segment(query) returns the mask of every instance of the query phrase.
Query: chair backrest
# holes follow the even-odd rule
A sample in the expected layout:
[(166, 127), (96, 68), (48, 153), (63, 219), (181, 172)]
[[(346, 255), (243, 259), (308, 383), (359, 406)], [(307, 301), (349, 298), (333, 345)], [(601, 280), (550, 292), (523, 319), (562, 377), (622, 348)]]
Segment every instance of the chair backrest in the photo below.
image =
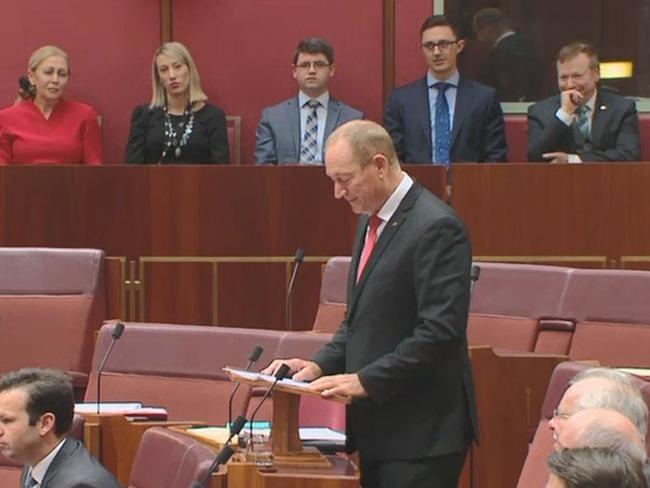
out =
[(106, 318), (104, 263), (104, 251), (92, 249), (0, 248), (0, 332), (6, 344), (11, 344), (0, 356), (0, 373), (28, 366), (52, 367), (68, 371), (73, 377), (76, 386), (86, 385), (91, 363), (95, 332)]
[[(542, 317), (555, 317), (566, 285), (568, 268), (552, 266), (485, 262), (479, 264), (481, 271), (480, 277), (474, 288), (468, 325), (468, 341), (471, 346), (487, 345), (498, 348), (528, 351), (534, 350), (541, 333), (540, 325)], [(565, 349), (547, 352), (566, 353)]]
[(526, 115), (504, 115), (505, 124), (505, 128), (508, 151), (507, 158), (509, 162), (522, 163), (528, 161), (527, 149), (528, 139), (528, 127)]
[(236, 116), (230, 115), (226, 117), (227, 127), (227, 133), (229, 146), (230, 160), (230, 164), (241, 164), (241, 116)]
[(347, 257), (337, 256), (329, 259), (324, 268), (321, 284), (320, 296), (318, 308), (313, 328), (314, 331), (321, 332), (332, 332), (336, 331), (344, 318), (347, 305), (347, 291), (348, 277), (351, 258)]
[(135, 458), (129, 481), (128, 488), (189, 488), (193, 482), (200, 480), (207, 472), (215, 456), (212, 450), (198, 441), (180, 433), (159, 427), (154, 427), (147, 430), (142, 437)]
[[(223, 425), (228, 418), (227, 400), (233, 387), (223, 370), (225, 366), (243, 367), (251, 350), (258, 345), (265, 349), (257, 365), (264, 365), (273, 358), (279, 342), (286, 333), (281, 331), (204, 326), (126, 323), (124, 332), (115, 346), (102, 375), (102, 401), (140, 401), (149, 405), (166, 407), (170, 420), (198, 420)], [(96, 401), (97, 368), (110, 343), (115, 324), (107, 323), (102, 327), (96, 345), (91, 376), (85, 400), (91, 402)], [(235, 400), (233, 412), (237, 415), (246, 409), (248, 398), (248, 388), (240, 388)]]

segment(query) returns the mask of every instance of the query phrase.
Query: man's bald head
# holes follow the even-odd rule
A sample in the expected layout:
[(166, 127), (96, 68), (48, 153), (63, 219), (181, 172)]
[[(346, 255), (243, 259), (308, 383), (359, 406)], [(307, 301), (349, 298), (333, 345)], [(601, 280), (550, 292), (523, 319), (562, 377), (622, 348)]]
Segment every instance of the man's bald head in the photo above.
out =
[(645, 463), (647, 456), (644, 440), (634, 424), (624, 415), (614, 410), (602, 409), (586, 409), (577, 412), (567, 419), (557, 437), (556, 449), (585, 447), (594, 448), (605, 448), (625, 452), (635, 459)]

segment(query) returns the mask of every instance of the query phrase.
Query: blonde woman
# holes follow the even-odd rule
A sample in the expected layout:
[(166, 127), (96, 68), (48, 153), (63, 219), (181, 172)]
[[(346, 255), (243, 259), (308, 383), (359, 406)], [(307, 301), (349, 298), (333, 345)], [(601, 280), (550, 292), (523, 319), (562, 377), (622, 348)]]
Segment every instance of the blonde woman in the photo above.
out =
[(55, 46), (43, 46), (35, 51), (30, 58), (28, 65), (29, 92), (34, 97), (14, 106), (0, 110), (0, 164), (30, 164), (47, 163), (70, 164), (101, 164), (102, 158), (101, 137), (97, 113), (94, 108), (86, 104), (63, 99), (63, 95), (70, 76), (70, 62), (66, 52)]
[(154, 55), (152, 70), (152, 100), (150, 104), (136, 107), (132, 115), (131, 128), (126, 150), (126, 162), (139, 164), (156, 163), (163, 164), (200, 163), (229, 163), (229, 153), (225, 114), (220, 108), (207, 102), (207, 96), (202, 90), (198, 71), (190, 53), (184, 45), (178, 42), (169, 42), (162, 45)]

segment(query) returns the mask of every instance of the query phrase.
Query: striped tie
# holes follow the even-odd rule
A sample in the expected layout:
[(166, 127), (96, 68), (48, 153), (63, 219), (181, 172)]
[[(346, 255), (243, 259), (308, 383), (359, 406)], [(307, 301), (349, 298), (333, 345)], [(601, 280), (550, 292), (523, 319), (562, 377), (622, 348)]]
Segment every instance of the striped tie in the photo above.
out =
[(318, 125), (317, 108), (322, 105), (316, 100), (311, 100), (304, 104), (311, 109), (306, 121), (304, 134), (300, 154), (300, 162), (311, 163), (315, 162), (317, 156), (318, 140), (317, 142), (318, 132)]
[(576, 110), (576, 117), (575, 121), (580, 131), (586, 140), (589, 140), (590, 136), (590, 128), (589, 107), (586, 105), (580, 105)]
[(435, 103), (435, 154), (434, 163), (448, 165), (450, 164), (450, 153), (451, 131), (450, 124), (449, 105), (445, 94), (446, 90), (453, 85), (443, 82), (437, 82), (432, 86), (438, 90), (437, 97)]

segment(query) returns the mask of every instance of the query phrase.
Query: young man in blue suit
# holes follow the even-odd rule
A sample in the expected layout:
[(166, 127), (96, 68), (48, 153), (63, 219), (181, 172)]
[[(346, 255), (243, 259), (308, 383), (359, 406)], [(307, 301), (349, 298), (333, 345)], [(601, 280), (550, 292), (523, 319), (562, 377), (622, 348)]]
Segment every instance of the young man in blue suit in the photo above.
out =
[(600, 161), (637, 161), (641, 159), (641, 148), (638, 117), (634, 101), (598, 87), (600, 76), (598, 56), (590, 44), (576, 42), (563, 47), (559, 52), (557, 62), (558, 84), (560, 93), (530, 106), (528, 112), (528, 157), (530, 161), (547, 161), (553, 163), (574, 163)]
[(299, 87), (298, 95), (277, 105), (264, 109), (257, 131), (257, 139), (255, 151), (255, 162), (259, 164), (269, 163), (273, 164), (294, 163), (323, 164), (323, 148), (328, 136), (339, 126), (351, 120), (363, 119), (363, 113), (330, 96), (329, 89), (329, 82), (335, 71), (333, 48), (327, 40), (316, 38), (307, 38), (300, 42), (294, 54), (293, 75)]
[(8, 458), (25, 464), (21, 479), (21, 487), (56, 488), (121, 488), (114, 477), (95, 459), (91, 456), (80, 441), (67, 437), (73, 421), (74, 399), (71, 379), (61, 371), (36, 368), (27, 368), (6, 374), (0, 379), (0, 452)]
[(287, 363), (297, 380), (313, 381), (309, 387), (325, 396), (339, 395), (351, 398), (347, 413), (347, 450), (358, 450), (361, 464), (361, 485), (365, 488), (456, 488), (469, 444), (478, 436), (473, 383), (466, 336), (472, 247), (465, 227), (453, 210), (402, 171), (389, 134), (378, 124), (368, 121), (353, 121), (337, 129), (327, 142), (325, 171), (333, 183), (335, 197), (346, 201), (359, 217), (348, 282), (347, 313), (339, 329), (330, 342), (311, 360), (296, 358), (274, 361), (265, 371), (274, 373), (282, 362)]
[(399, 158), (404, 163), (431, 163), (447, 165), (458, 162), (505, 162), (507, 150), (503, 115), (495, 90), (461, 76), (457, 69), (457, 56), (463, 50), (464, 41), (459, 37), (457, 27), (444, 16), (436, 15), (426, 19), (421, 28), (421, 48), (429, 67), (425, 77), (405, 86), (392, 90), (384, 113), (384, 125), (393, 138)]

